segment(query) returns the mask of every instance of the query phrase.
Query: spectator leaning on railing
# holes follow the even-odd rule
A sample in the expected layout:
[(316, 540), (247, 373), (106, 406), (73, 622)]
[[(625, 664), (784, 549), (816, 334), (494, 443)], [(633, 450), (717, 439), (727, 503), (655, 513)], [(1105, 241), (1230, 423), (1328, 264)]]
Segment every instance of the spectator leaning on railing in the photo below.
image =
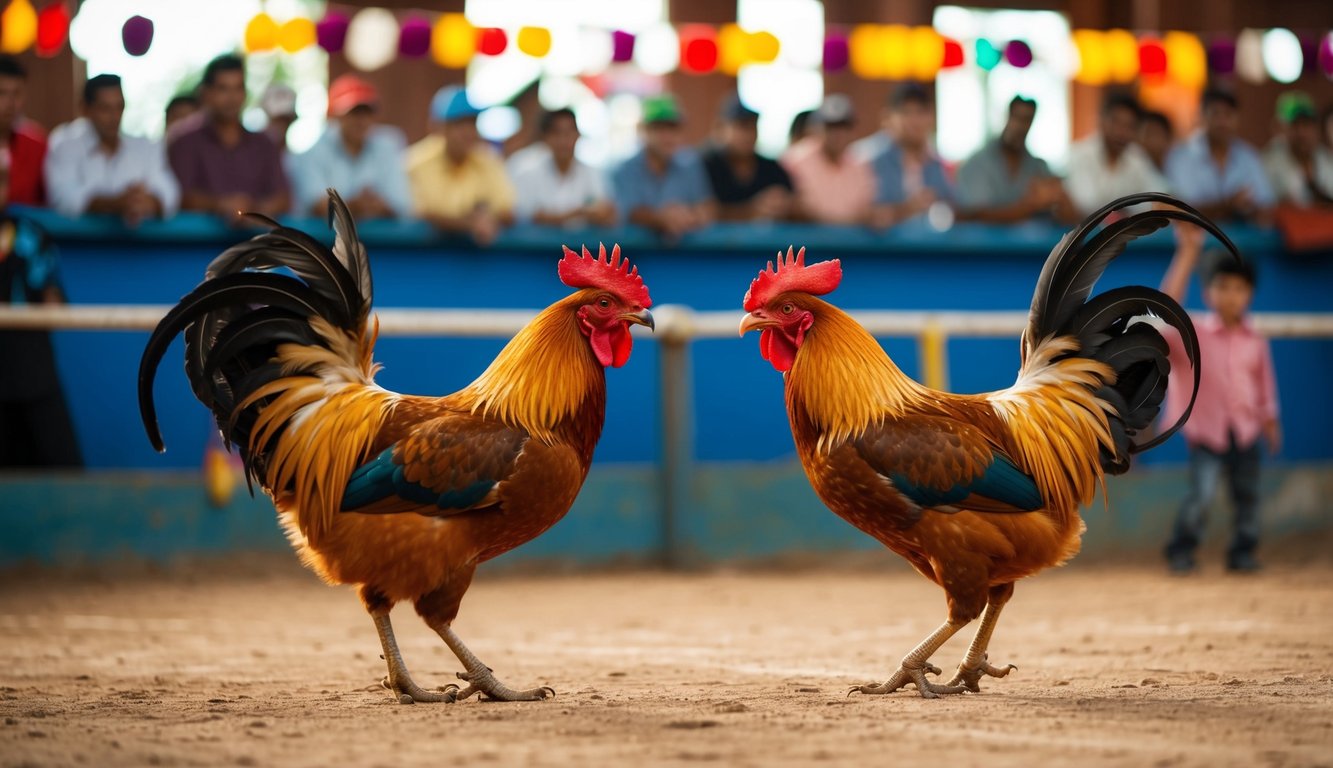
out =
[(1228, 91), (1210, 87), (1202, 96), (1202, 128), (1173, 149), (1166, 162), (1168, 179), (1174, 194), (1214, 219), (1239, 219), (1263, 224), (1268, 223), (1274, 201), (1273, 192), (1258, 154), (1251, 146), (1237, 137), (1238, 119), (1236, 97)]
[(758, 114), (744, 105), (737, 96), (729, 96), (724, 103), (716, 125), (714, 142), (701, 154), (718, 207), (719, 217), (725, 220), (758, 220), (771, 221), (785, 218), (790, 212), (793, 200), (791, 179), (780, 164), (756, 152)]
[(290, 194), (278, 147), (265, 134), (248, 131), (241, 123), (241, 114), (246, 102), (245, 65), (241, 57), (225, 54), (212, 60), (205, 69), (200, 90), (203, 107), (201, 112), (176, 124), (168, 138), (168, 159), (181, 187), (181, 209), (211, 212), (237, 223), (241, 212), (255, 212), (272, 216), (286, 214), (290, 208)]
[(616, 208), (609, 198), (607, 181), (602, 174), (577, 158), (574, 152), (580, 136), (575, 113), (566, 108), (542, 113), (538, 120), (538, 140), (514, 153), (507, 161), (506, 166), (516, 192), (515, 212), (519, 220), (549, 226), (611, 226), (616, 220)]
[(959, 167), (956, 184), (960, 212), (964, 218), (991, 223), (1015, 223), (1047, 214), (1061, 221), (1074, 220), (1078, 216), (1060, 180), (1051, 173), (1045, 161), (1035, 156), (1027, 149), (1026, 140), (1037, 111), (1036, 101), (1016, 95), (1009, 104), (1006, 123), (1000, 135), (986, 144)]
[(503, 163), (496, 152), (482, 141), (477, 131), (476, 118), (480, 111), (469, 101), (465, 90), (457, 86), (446, 86), (436, 93), (430, 105), (433, 133), (410, 147), (407, 153), (406, 166), (416, 214), (442, 231), (469, 234), (478, 245), (490, 245), (502, 229), (513, 222), (514, 190), (506, 175)]
[(0, 169), (8, 176), (7, 197), (10, 204), (43, 205), (46, 197), (43, 179), (43, 165), (47, 147), (46, 136), (39, 126), (22, 115), (27, 77), (26, 69), (15, 57), (0, 53)]
[(167, 164), (163, 148), (158, 142), (123, 134), (120, 129), (125, 105), (120, 79), (117, 75), (101, 74), (89, 79), (83, 89), (83, 116), (54, 130), (51, 135), (45, 165), (50, 205), (64, 215), (72, 217), (87, 213), (116, 215), (132, 226), (146, 219), (174, 215), (179, 203), (179, 188)]
[(1267, 145), (1264, 154), (1264, 163), (1278, 202), (1302, 207), (1333, 206), (1333, 151), (1323, 146), (1319, 139), (1319, 128), (1313, 103), (1306, 94), (1299, 92), (1287, 92), (1278, 99), (1277, 116), (1282, 131)]
[(829, 94), (811, 118), (813, 132), (790, 147), (782, 158), (782, 164), (791, 176), (796, 192), (795, 217), (817, 223), (848, 225), (866, 225), (871, 223), (872, 204), (875, 196), (875, 182), (870, 166), (849, 149), (857, 116), (849, 98), (842, 94)]
[(1167, 181), (1156, 169), (1147, 154), (1135, 141), (1139, 131), (1141, 110), (1134, 97), (1123, 93), (1111, 93), (1104, 99), (1098, 131), (1073, 144), (1070, 149), (1066, 190), (1081, 214), (1087, 215), (1111, 201), (1130, 194), (1149, 191), (1167, 192)]
[(612, 178), (618, 204), (630, 223), (648, 228), (672, 242), (685, 233), (707, 226), (715, 217), (715, 208), (702, 162), (694, 149), (682, 146), (682, 112), (671, 93), (643, 99), (640, 132), (643, 148), (616, 167)]
[(292, 179), (298, 215), (326, 216), (328, 205), (327, 188), (337, 189), (356, 218), (403, 218), (411, 215), (412, 203), (404, 163), (405, 138), (396, 127), (376, 124), (380, 100), (378, 91), (369, 83), (353, 75), (342, 75), (330, 85), (328, 100), (328, 115), (331, 119), (321, 137), (311, 149), (294, 159)]
[(876, 188), (872, 224), (882, 229), (924, 213), (936, 202), (953, 204), (954, 190), (942, 163), (932, 144), (934, 132), (934, 106), (928, 91), (919, 84), (905, 84), (894, 91), (887, 106), (884, 129), (875, 135), (883, 137), (874, 143), (859, 143), (875, 176)]

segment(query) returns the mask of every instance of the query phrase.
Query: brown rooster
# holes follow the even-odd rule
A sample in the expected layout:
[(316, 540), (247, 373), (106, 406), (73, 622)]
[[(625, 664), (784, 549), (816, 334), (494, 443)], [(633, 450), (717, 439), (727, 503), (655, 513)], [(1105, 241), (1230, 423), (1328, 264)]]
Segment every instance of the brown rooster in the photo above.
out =
[[(1168, 380), (1167, 344), (1144, 316), (1153, 313), (1179, 331), (1194, 369), (1193, 390), (1199, 382), (1198, 345), (1190, 319), (1173, 299), (1153, 289), (1130, 285), (1088, 298), (1103, 269), (1133, 240), (1177, 220), (1200, 224), (1236, 252), (1223, 233), (1189, 207), (1165, 195), (1146, 194), (1120, 199), (1095, 214), (1057, 244), (1041, 273), (1021, 345), (1021, 367), (1013, 387), (984, 395), (957, 395), (925, 388), (901, 372), (871, 335), (843, 311), (815, 297), (835, 290), (842, 277), (838, 260), (805, 265), (803, 250), (760, 273), (745, 296), (741, 333), (761, 329), (761, 354), (784, 375), (787, 409), (798, 454), (814, 490), (833, 511), (904, 558), (947, 593), (948, 619), (905, 657), (887, 682), (853, 687), (852, 692), (883, 695), (913, 683), (923, 697), (977, 690), (981, 676), (1004, 677), (1011, 668), (989, 665), (986, 651), (1001, 609), (1013, 594), (1015, 581), (1066, 561), (1078, 552), (1083, 525), (1078, 509), (1092, 500), (1105, 475), (1127, 471), (1131, 455), (1161, 443), (1177, 430), (1186, 417), (1151, 439), (1142, 434), (1156, 417)], [(980, 615), (981, 624), (953, 679), (942, 685), (926, 680), (926, 673), (941, 674), (929, 659), (949, 638)], [(1093, 232), (1107, 214), (1142, 202), (1174, 206), (1129, 216)]]
[[(355, 584), (376, 626), (389, 672), (383, 683), (404, 702), (456, 702), (478, 692), (499, 700), (536, 700), (554, 694), (549, 687), (515, 691), (497, 680), (450, 628), (478, 565), (534, 538), (565, 516), (584, 482), (605, 418), (605, 366), (621, 366), (630, 358), (632, 323), (653, 327), (649, 293), (639, 274), (619, 253), (564, 252), (558, 276), (576, 292), (548, 307), (516, 335), (472, 385), (445, 397), (399, 395), (375, 385), (372, 355), (378, 324), (370, 315), (372, 292), (368, 259), (343, 201), (330, 189), (330, 217), (337, 236), (332, 251), (302, 232), (280, 226), (222, 253), (206, 270), (206, 279), (163, 318), (146, 347), (139, 373), (140, 408), (151, 443), (164, 450), (151, 394), (156, 369), (172, 338), (185, 331), (187, 375), (197, 398), (213, 411), (226, 441), (239, 449), (248, 476), (273, 498), (281, 523), (305, 564), (331, 584)], [(466, 688), (423, 689), (411, 679), (395, 641), (389, 615), (394, 604), (408, 599), (464, 665)]]

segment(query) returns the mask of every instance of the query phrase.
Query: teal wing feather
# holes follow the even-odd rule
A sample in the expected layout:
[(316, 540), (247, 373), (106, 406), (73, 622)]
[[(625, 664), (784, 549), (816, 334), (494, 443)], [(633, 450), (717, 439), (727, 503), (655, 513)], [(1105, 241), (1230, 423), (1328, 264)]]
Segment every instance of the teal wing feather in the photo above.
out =
[(516, 462), (528, 438), (527, 432), (465, 414), (451, 414), (424, 423), (354, 471), (347, 485), (341, 505), (342, 511), (378, 514), (412, 512), (434, 516), (446, 516), (494, 506), (502, 483), (513, 473)]

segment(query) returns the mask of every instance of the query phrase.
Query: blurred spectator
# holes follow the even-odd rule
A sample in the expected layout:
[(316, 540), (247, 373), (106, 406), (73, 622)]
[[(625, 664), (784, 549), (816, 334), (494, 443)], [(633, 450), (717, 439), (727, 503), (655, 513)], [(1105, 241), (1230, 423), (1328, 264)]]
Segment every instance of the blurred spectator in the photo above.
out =
[(165, 125), (164, 136), (171, 136), (173, 127), (183, 120), (190, 117), (198, 112), (200, 108), (198, 99), (193, 94), (180, 94), (172, 98), (168, 103), (165, 109), (164, 116)]
[(246, 99), (245, 66), (241, 57), (228, 54), (213, 59), (205, 69), (200, 90), (203, 108), (200, 113), (178, 124), (168, 144), (168, 158), (181, 187), (181, 209), (213, 212), (233, 223), (239, 221), (241, 212), (255, 212), (271, 216), (286, 213), (290, 207), (290, 194), (278, 147), (264, 134), (249, 132), (240, 121)]
[(1274, 201), (1274, 196), (1258, 154), (1251, 146), (1237, 138), (1237, 103), (1234, 95), (1225, 90), (1210, 88), (1202, 96), (1202, 129), (1173, 149), (1168, 158), (1167, 171), (1170, 184), (1175, 194), (1208, 216), (1217, 219), (1236, 218), (1264, 222)]
[(1167, 158), (1174, 142), (1174, 132), (1169, 118), (1162, 112), (1144, 109), (1141, 114), (1138, 142), (1158, 172), (1165, 175)]
[(33, 205), (45, 204), (43, 165), (47, 146), (46, 137), (41, 128), (22, 116), (27, 78), (26, 69), (15, 57), (0, 53), (0, 170), (8, 175), (7, 198), (10, 203)]
[(872, 144), (869, 139), (860, 141), (860, 148), (865, 151), (875, 177), (876, 187), (873, 222), (877, 227), (886, 227), (924, 213), (936, 202), (953, 203), (954, 193), (943, 165), (932, 145), (934, 129), (934, 108), (929, 92), (919, 84), (904, 84), (893, 93), (886, 110), (885, 129), (875, 135), (884, 137)]
[[(1255, 554), (1259, 538), (1259, 482), (1262, 438), (1275, 455), (1281, 446), (1277, 388), (1268, 340), (1254, 329), (1247, 317), (1255, 285), (1253, 268), (1220, 251), (1205, 253), (1204, 299), (1211, 313), (1193, 320), (1199, 340), (1201, 367), (1198, 391), (1190, 417), (1182, 431), (1190, 450), (1190, 485), (1165, 553), (1172, 572), (1187, 573), (1195, 567), (1194, 553), (1202, 536), (1206, 508), (1217, 491), (1224, 471), (1229, 482), (1234, 508), (1234, 531), (1226, 557), (1227, 570), (1245, 572), (1259, 569)], [(1177, 226), (1178, 248), (1160, 289), (1180, 303), (1185, 297), (1190, 277), (1198, 263), (1205, 233), (1192, 225)], [(1190, 404), (1190, 389), (1173, 386), (1167, 390), (1165, 419), (1173, 423)], [(1178, 333), (1166, 333), (1173, 371), (1191, 369)]]
[(1325, 206), (1333, 204), (1333, 151), (1321, 145), (1315, 109), (1307, 94), (1297, 92), (1287, 92), (1278, 99), (1277, 116), (1282, 132), (1271, 141), (1264, 152), (1264, 163), (1278, 201), (1304, 207), (1315, 205)]
[(125, 104), (120, 77), (103, 73), (87, 80), (83, 90), (83, 116), (53, 131), (45, 163), (50, 205), (64, 215), (72, 217), (86, 213), (115, 214), (132, 227), (147, 218), (174, 215), (179, 203), (179, 188), (168, 167), (162, 145), (147, 139), (125, 135), (120, 130)]
[[(18, 330), (0, 329), (0, 468), (14, 467), (77, 468), (83, 463), (61, 385), (50, 335), (47, 330)], [(8, 180), (0, 177), (0, 304), (57, 304), (65, 302), (59, 280), (58, 255), (54, 244), (46, 234), (30, 220), (10, 214), (4, 202)]]
[(519, 150), (507, 160), (507, 168), (516, 192), (515, 212), (520, 220), (551, 226), (612, 226), (616, 217), (615, 207), (609, 200), (606, 179), (597, 171), (576, 158), (575, 149), (580, 136), (575, 113), (566, 108), (543, 113), (538, 119), (538, 141)]
[(714, 197), (718, 203), (719, 217), (726, 220), (773, 220), (785, 218), (792, 206), (792, 182), (786, 171), (776, 162), (756, 153), (758, 114), (745, 106), (738, 97), (732, 96), (724, 103), (715, 131), (715, 141), (702, 155)]
[(855, 122), (855, 114), (850, 100), (844, 94), (829, 94), (811, 119), (815, 129), (811, 134), (790, 147), (781, 160), (793, 180), (796, 194), (795, 214), (800, 218), (820, 223), (837, 224), (869, 224), (875, 192), (874, 176), (869, 165), (849, 151)]
[(434, 132), (410, 147), (407, 154), (408, 177), (417, 214), (443, 231), (469, 234), (477, 244), (487, 245), (493, 242), (503, 227), (512, 223), (515, 193), (505, 173), (504, 164), (495, 151), (481, 140), (477, 131), (476, 118), (480, 111), (470, 103), (463, 87), (447, 86), (435, 93), (430, 106)]
[(311, 149), (294, 159), (292, 180), (298, 214), (322, 217), (327, 214), (327, 188), (336, 189), (359, 219), (405, 217), (412, 215), (412, 203), (404, 163), (405, 140), (398, 128), (376, 124), (380, 100), (375, 86), (349, 73), (338, 78), (329, 86), (328, 115), (331, 119), (321, 137)]
[(260, 106), (267, 118), (266, 134), (283, 153), (287, 153), (287, 135), (291, 126), (298, 118), (296, 110), (296, 94), (290, 86), (280, 83), (270, 83), (260, 97)]
[(1102, 106), (1099, 130), (1074, 144), (1070, 150), (1066, 190), (1081, 214), (1087, 215), (1111, 201), (1130, 194), (1149, 191), (1162, 192), (1167, 190), (1167, 181), (1157, 170), (1143, 148), (1134, 143), (1140, 124), (1140, 108), (1134, 97), (1121, 93), (1112, 93), (1107, 96)]
[(613, 174), (613, 184), (618, 204), (623, 208), (630, 223), (649, 228), (670, 240), (711, 223), (715, 213), (705, 171), (698, 155), (691, 149), (682, 147), (682, 114), (673, 95), (664, 94), (643, 99), (641, 133), (643, 148), (620, 165)]
[(793, 118), (789, 128), (788, 145), (794, 144), (808, 136), (811, 131), (811, 119), (815, 113), (815, 110), (806, 110), (796, 114)]
[(999, 137), (990, 141), (960, 167), (956, 182), (959, 205), (965, 218), (994, 223), (1015, 223), (1040, 215), (1052, 215), (1061, 221), (1076, 218), (1076, 212), (1060, 180), (1052, 175), (1045, 161), (1032, 155), (1026, 147), (1026, 139), (1037, 110), (1036, 101), (1016, 95), (1009, 104), (1007, 121)]
[(1321, 140), (1326, 147), (1333, 151), (1333, 104), (1330, 105), (1324, 109), (1321, 119)]

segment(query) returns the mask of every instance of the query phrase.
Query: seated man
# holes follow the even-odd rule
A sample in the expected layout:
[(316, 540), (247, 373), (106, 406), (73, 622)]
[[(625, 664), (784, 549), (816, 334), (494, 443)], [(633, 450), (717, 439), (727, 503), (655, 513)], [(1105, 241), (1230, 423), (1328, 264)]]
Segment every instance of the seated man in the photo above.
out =
[(622, 162), (613, 174), (613, 184), (618, 202), (630, 223), (649, 228), (668, 240), (675, 240), (685, 233), (707, 226), (716, 214), (702, 162), (693, 150), (682, 147), (682, 114), (673, 95), (663, 94), (643, 99), (640, 132), (644, 147), (639, 152)]
[(887, 227), (922, 214), (936, 202), (953, 203), (953, 189), (940, 159), (932, 146), (934, 108), (928, 91), (919, 84), (905, 84), (895, 91), (890, 101), (887, 120), (891, 138), (870, 146), (871, 151), (868, 157), (876, 182), (875, 210), (872, 216), (873, 224), (879, 227)]
[(993, 139), (962, 164), (958, 172), (956, 186), (961, 217), (973, 220), (994, 223), (1015, 223), (1043, 215), (1051, 215), (1060, 220), (1074, 220), (1077, 214), (1059, 179), (1052, 175), (1045, 161), (1032, 155), (1026, 147), (1026, 139), (1036, 114), (1037, 102), (1016, 95), (1009, 104), (1007, 121), (999, 137)]
[(514, 190), (505, 173), (503, 162), (491, 147), (482, 142), (476, 128), (476, 118), (480, 111), (470, 103), (463, 88), (447, 85), (435, 94), (430, 107), (434, 132), (408, 149), (406, 166), (416, 214), (442, 231), (469, 234), (478, 245), (488, 245), (494, 241), (501, 229), (513, 222)]
[(758, 115), (733, 96), (727, 100), (719, 117), (715, 143), (703, 152), (703, 162), (708, 175), (713, 195), (718, 204), (719, 217), (725, 220), (773, 220), (786, 218), (792, 203), (792, 182), (786, 171), (776, 162), (755, 152)]
[(1156, 171), (1165, 178), (1166, 161), (1174, 142), (1174, 131), (1169, 118), (1162, 112), (1151, 110), (1145, 110), (1141, 113), (1140, 130), (1136, 141), (1144, 151), (1152, 163)]
[(1278, 120), (1284, 130), (1270, 142), (1264, 153), (1264, 164), (1279, 202), (1302, 207), (1333, 206), (1333, 151), (1323, 146), (1319, 140), (1319, 129), (1313, 104), (1305, 93), (1289, 92), (1280, 97), (1277, 104)]
[(43, 205), (46, 199), (43, 172), (44, 159), (47, 149), (45, 131), (22, 115), (27, 76), (25, 67), (15, 57), (0, 53), (0, 167), (7, 175), (7, 198), (10, 203), (29, 205)]
[(325, 217), (328, 207), (327, 188), (335, 188), (357, 218), (403, 218), (411, 215), (412, 204), (404, 163), (405, 139), (397, 128), (376, 124), (379, 101), (378, 90), (364, 80), (349, 74), (337, 78), (330, 86), (328, 102), (329, 122), (322, 136), (311, 149), (294, 159), (293, 182), (297, 214)]
[(168, 157), (181, 189), (181, 209), (214, 213), (233, 223), (239, 223), (241, 213), (252, 212), (273, 216), (287, 213), (290, 208), (290, 194), (278, 147), (265, 134), (248, 131), (241, 123), (241, 115), (246, 101), (245, 66), (242, 58), (228, 54), (213, 59), (205, 69), (200, 90), (203, 107), (201, 113), (176, 124), (168, 143)]
[(1238, 125), (1236, 97), (1228, 91), (1210, 87), (1202, 96), (1202, 128), (1172, 150), (1167, 163), (1168, 179), (1175, 194), (1213, 219), (1238, 219), (1263, 224), (1269, 221), (1275, 198), (1258, 153), (1248, 144), (1237, 137)]
[(89, 79), (83, 89), (83, 117), (61, 127), (52, 133), (45, 165), (50, 205), (64, 215), (72, 217), (88, 213), (116, 215), (132, 227), (146, 218), (173, 216), (179, 203), (179, 190), (160, 145), (147, 139), (124, 135), (120, 129), (125, 106), (120, 77), (103, 73)]
[(506, 164), (517, 195), (515, 209), (518, 219), (548, 226), (612, 226), (616, 218), (615, 206), (610, 202), (606, 181), (600, 172), (579, 160), (574, 153), (580, 135), (575, 114), (572, 110), (566, 108), (544, 112), (539, 119), (539, 141), (515, 152)]
[(1148, 191), (1163, 192), (1167, 190), (1167, 181), (1154, 167), (1146, 152), (1134, 142), (1139, 130), (1141, 110), (1136, 100), (1127, 94), (1111, 93), (1105, 100), (1102, 107), (1099, 131), (1073, 144), (1070, 150), (1066, 190), (1082, 215), (1090, 214), (1107, 203), (1126, 195)]
[(782, 164), (793, 180), (796, 195), (795, 216), (800, 219), (819, 223), (853, 225), (870, 225), (875, 191), (874, 176), (869, 164), (849, 149), (856, 117), (850, 101), (844, 94), (830, 94), (811, 117), (812, 133), (791, 146), (782, 158)]

